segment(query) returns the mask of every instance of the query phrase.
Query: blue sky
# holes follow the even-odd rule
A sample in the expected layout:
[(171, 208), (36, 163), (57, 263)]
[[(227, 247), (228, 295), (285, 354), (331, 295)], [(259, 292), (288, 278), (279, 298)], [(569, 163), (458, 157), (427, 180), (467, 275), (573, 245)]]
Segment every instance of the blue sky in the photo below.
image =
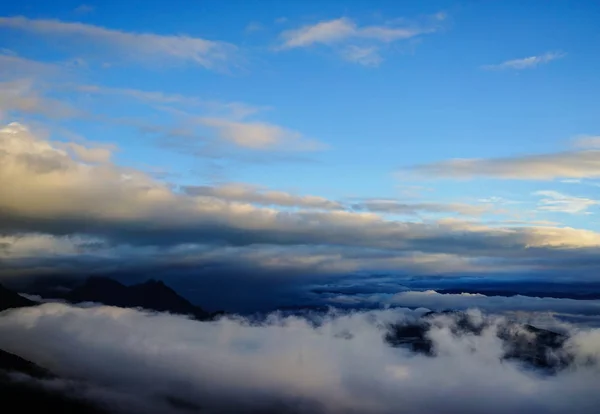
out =
[[(392, 223), (459, 224), (474, 232), (494, 228), (549, 233), (570, 227), (583, 232), (584, 245), (597, 234), (600, 179), (600, 131), (597, 98), (600, 94), (599, 7), (594, 1), (496, 2), (456, 1), (285, 1), (120, 2), (24, 1), (0, 5), (0, 80), (4, 97), (0, 102), (3, 125), (13, 121), (80, 158), (78, 162), (104, 164), (141, 173), (178, 196), (207, 197), (290, 213), (307, 208), (340, 209), (353, 214), (370, 214)], [(85, 146), (86, 156), (69, 141)], [(300, 197), (321, 197), (310, 202)]]

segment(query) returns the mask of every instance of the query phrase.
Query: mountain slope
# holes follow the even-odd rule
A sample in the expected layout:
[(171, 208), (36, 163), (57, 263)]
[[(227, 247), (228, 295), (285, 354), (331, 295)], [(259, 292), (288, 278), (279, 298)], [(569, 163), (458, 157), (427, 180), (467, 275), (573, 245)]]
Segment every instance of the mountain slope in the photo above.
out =
[(0, 395), (1, 407), (5, 407), (8, 412), (12, 412), (9, 407), (18, 408), (18, 412), (80, 414), (102, 414), (107, 412), (90, 402), (68, 395), (44, 386), (44, 381), (54, 380), (58, 379), (54, 374), (39, 366), (16, 355), (0, 350)]
[(21, 296), (17, 293), (10, 290), (6, 288), (0, 284), (0, 311), (2, 311), (11, 308), (17, 308), (21, 307), (34, 306), (36, 303), (25, 298)]
[(144, 283), (128, 286), (124, 285), (113, 279), (102, 277), (91, 277), (83, 285), (75, 288), (66, 295), (65, 299), (73, 303), (84, 302), (97, 302), (112, 306), (127, 307), (137, 307), (162, 312), (191, 315), (200, 320), (210, 319), (212, 315), (179, 295), (172, 289), (165, 285), (162, 281), (150, 280)]

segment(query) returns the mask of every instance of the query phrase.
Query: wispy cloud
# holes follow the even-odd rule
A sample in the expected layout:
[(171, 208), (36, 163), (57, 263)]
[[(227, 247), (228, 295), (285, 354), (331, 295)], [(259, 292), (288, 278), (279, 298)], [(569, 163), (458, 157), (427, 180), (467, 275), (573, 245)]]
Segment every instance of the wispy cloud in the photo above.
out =
[(82, 115), (81, 111), (65, 103), (47, 96), (36, 86), (34, 81), (30, 79), (20, 79), (14, 81), (0, 82), (0, 119), (4, 114), (11, 113), (17, 113), (31, 115), (42, 115), (49, 118), (67, 118)]
[(88, 24), (45, 19), (33, 19), (20, 16), (16, 17), (0, 17), (0, 27), (23, 31), (42, 36), (47, 39), (67, 39), (73, 48), (77, 48), (78, 52), (99, 54), (105, 53), (123, 60), (147, 61), (158, 60), (163, 64), (173, 62), (181, 62), (194, 64), (210, 69), (219, 69), (231, 62), (235, 55), (237, 48), (230, 43), (215, 41), (184, 35), (161, 35), (150, 33), (143, 33), (129, 32)]
[(73, 89), (79, 92), (100, 95), (110, 95), (129, 98), (148, 104), (169, 105), (191, 107), (200, 107), (211, 113), (226, 114), (234, 119), (241, 119), (257, 113), (261, 111), (271, 109), (267, 106), (257, 106), (251, 105), (241, 102), (222, 102), (202, 99), (196, 96), (192, 96), (179, 94), (171, 94), (158, 91), (152, 91), (129, 88), (115, 88), (89, 84), (85, 85), (71, 85)]
[(200, 118), (199, 122), (204, 125), (216, 129), (221, 138), (238, 146), (258, 150), (277, 149), (285, 151), (313, 151), (325, 149), (325, 145), (316, 141), (305, 138), (301, 133), (275, 125), (263, 122), (238, 122), (220, 118)]
[(362, 47), (354, 45), (350, 45), (341, 52), (341, 55), (345, 60), (356, 63), (366, 66), (378, 66), (383, 60), (379, 52), (378, 48), (374, 46), (366, 47)]
[(535, 180), (548, 180), (560, 178), (574, 179), (600, 176), (600, 150), (581, 150), (542, 154), (536, 154), (510, 157), (479, 159), (454, 159), (416, 166), (412, 170), (418, 174), (425, 176), (447, 178), (467, 178), (484, 177), (510, 179)]
[(592, 206), (600, 204), (598, 200), (581, 197), (572, 196), (560, 193), (561, 192), (550, 190), (538, 191), (533, 194), (537, 196), (543, 197), (539, 202), (538, 210), (544, 211), (577, 214), (592, 214), (586, 210)]
[(338, 52), (344, 58), (353, 62), (369, 66), (375, 66), (380, 63), (382, 59), (379, 55), (376, 46), (378, 44), (386, 44), (412, 38), (439, 30), (440, 24), (446, 17), (442, 12), (430, 17), (426, 23), (406, 23), (400, 24), (396, 23), (383, 25), (360, 26), (350, 18), (344, 17), (336, 19), (322, 21), (315, 24), (303, 26), (299, 28), (284, 31), (280, 35), (280, 40), (279, 50), (310, 47), (318, 44), (330, 46), (341, 46)]
[(380, 199), (369, 199), (352, 205), (353, 209), (360, 211), (368, 211), (377, 213), (407, 215), (412, 215), (422, 213), (447, 213), (471, 216), (477, 216), (491, 211), (492, 205), (474, 205), (462, 203), (405, 203), (394, 200)]
[(249, 34), (257, 32), (264, 30), (264, 27), (261, 23), (257, 22), (250, 22), (246, 27), (244, 31), (245, 31), (245, 33)]
[(85, 4), (81, 4), (74, 9), (74, 12), (78, 14), (88, 14), (93, 12), (94, 10), (95, 12), (95, 7), (91, 5)]
[(580, 148), (588, 148), (599, 149), (600, 147), (600, 135), (596, 135), (594, 136), (590, 135), (586, 135), (584, 136), (580, 136), (575, 138), (574, 142), (574, 146)]
[(519, 70), (533, 68), (546, 63), (565, 57), (567, 53), (559, 52), (547, 52), (547, 53), (540, 55), (526, 57), (524, 58), (509, 60), (496, 64), (485, 65), (481, 68), (488, 70), (503, 70), (508, 69)]
[(314, 196), (304, 196), (296, 195), (281, 191), (264, 190), (258, 187), (245, 184), (238, 184), (232, 183), (216, 187), (210, 186), (187, 186), (183, 187), (183, 191), (187, 194), (194, 196), (201, 196), (216, 197), (227, 200), (264, 205), (273, 205), (291, 207), (312, 208), (329, 210), (344, 209), (343, 205), (337, 202), (322, 197)]

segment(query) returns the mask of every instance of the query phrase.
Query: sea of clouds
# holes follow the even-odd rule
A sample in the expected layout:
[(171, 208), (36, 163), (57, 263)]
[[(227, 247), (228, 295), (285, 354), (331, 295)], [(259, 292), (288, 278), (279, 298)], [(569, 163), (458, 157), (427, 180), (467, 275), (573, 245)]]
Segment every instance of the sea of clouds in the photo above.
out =
[[(210, 322), (200, 322), (181, 316), (105, 306), (74, 306), (61, 303), (46, 303), (33, 307), (9, 310), (0, 314), (0, 349), (15, 353), (60, 375), (62, 379), (36, 380), (41, 385), (101, 403), (114, 412), (141, 413), (342, 413), (420, 414), (449, 413), (597, 413), (600, 405), (600, 329), (572, 325), (556, 321), (556, 328), (570, 335), (563, 349), (574, 357), (572, 365), (553, 374), (502, 358), (507, 345), (497, 334), (505, 316), (485, 315), (475, 309), (468, 312), (474, 323), (486, 319), (485, 328), (478, 334), (470, 333), (456, 334), (456, 317), (447, 314), (438, 317), (427, 334), (434, 344), (435, 357), (413, 353), (407, 349), (390, 346), (384, 339), (391, 323), (410, 323), (422, 315), (423, 310), (393, 309), (356, 312), (332, 312), (303, 317), (272, 314), (260, 322), (240, 317), (226, 317)], [(34, 381), (21, 376), (14, 380)]]

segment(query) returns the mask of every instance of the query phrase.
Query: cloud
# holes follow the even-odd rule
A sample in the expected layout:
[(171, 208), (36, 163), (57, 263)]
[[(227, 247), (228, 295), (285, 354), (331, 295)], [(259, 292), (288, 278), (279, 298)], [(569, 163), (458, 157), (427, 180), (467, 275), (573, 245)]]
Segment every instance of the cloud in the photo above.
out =
[(140, 62), (159, 60), (162, 64), (175, 62), (190, 63), (210, 69), (218, 69), (228, 65), (235, 56), (237, 48), (233, 45), (225, 42), (214, 41), (183, 35), (161, 35), (149, 33), (138, 33), (106, 28), (89, 24), (43, 19), (31, 19), (20, 16), (15, 17), (0, 17), (0, 27), (22, 31), (41, 36), (50, 41), (54, 39), (64, 42), (64, 38), (70, 42), (72, 47), (85, 46), (80, 49), (81, 53), (107, 54), (125, 60), (132, 60)]
[(194, 196), (204, 196), (215, 197), (226, 200), (264, 205), (273, 205), (289, 207), (315, 208), (328, 210), (343, 209), (343, 206), (339, 203), (322, 197), (312, 196), (300, 196), (278, 191), (266, 191), (254, 186), (243, 184), (235, 184), (233, 183), (217, 187), (205, 186), (184, 186), (183, 191), (187, 194)]
[(485, 177), (507, 179), (534, 180), (549, 180), (561, 178), (573, 178), (600, 177), (600, 150), (582, 150), (580, 151), (571, 151), (543, 154), (537, 154), (509, 157), (481, 159), (454, 159), (416, 166), (412, 169), (419, 175), (448, 178), (464, 178)]
[(318, 23), (284, 31), (280, 35), (281, 42), (277, 50), (285, 50), (310, 47), (318, 44), (337, 48), (339, 54), (346, 60), (367, 66), (378, 66), (382, 61), (377, 44), (389, 44), (399, 40), (403, 40), (438, 31), (440, 22), (445, 19), (445, 15), (440, 13), (433, 16), (429, 16), (424, 22), (417, 23), (400, 20), (391, 22), (385, 25), (359, 26), (352, 19), (345, 17), (317, 22)]
[(369, 47), (361, 47), (354, 45), (350, 45), (342, 51), (342, 57), (346, 60), (366, 66), (378, 66), (383, 60), (379, 53), (378, 48), (373, 46)]
[(591, 214), (587, 211), (589, 207), (600, 204), (597, 200), (581, 197), (569, 196), (556, 191), (549, 190), (545, 191), (538, 191), (533, 194), (544, 198), (539, 201), (540, 205), (537, 210), (553, 212), (560, 212), (574, 214), (582, 213)]
[(24, 78), (42, 75), (57, 75), (64, 70), (60, 65), (32, 60), (13, 54), (0, 53), (0, 74), (5, 78), (14, 78), (16, 75), (19, 78)]
[[(599, 344), (598, 330), (570, 328), (571, 337), (565, 347), (574, 358), (571, 368), (548, 376), (502, 358), (506, 344), (498, 335), (505, 320), (470, 311), (468, 320), (483, 327), (479, 334), (455, 334), (459, 323), (451, 317), (438, 317), (427, 333), (434, 345), (435, 357), (420, 356), (402, 348), (392, 348), (383, 339), (390, 323), (402, 324), (414, 320), (419, 313), (401, 310), (345, 314), (314, 315), (311, 319), (270, 315), (264, 323), (253, 323), (241, 318), (226, 318), (216, 322), (201, 323), (177, 316), (101, 306), (82, 308), (53, 303), (3, 313), (0, 317), (0, 348), (17, 353), (65, 377), (86, 381), (88, 392), (82, 396), (110, 405), (118, 411), (132, 412), (132, 405), (143, 412), (182, 413), (185, 409), (167, 404), (167, 399), (183, 401), (185, 406), (198, 406), (208, 413), (250, 412), (329, 413), (458, 413), (471, 414), (485, 412), (493, 414), (532, 412), (555, 414), (567, 412), (595, 413), (600, 402), (597, 391)], [(80, 388), (70, 387), (72, 393)]]
[(78, 14), (88, 14), (93, 12), (94, 10), (95, 12), (95, 7), (91, 5), (85, 4), (81, 4), (74, 9), (74, 12)]
[[(84, 275), (93, 268), (104, 273), (131, 267), (148, 272), (168, 268), (172, 274), (181, 265), (189, 272), (204, 268), (208, 264), (228, 265), (246, 255), (248, 268), (295, 269), (296, 275), (354, 271), (358, 269), (408, 270), (421, 274), (434, 271), (446, 274), (493, 271), (502, 272), (568, 271), (589, 278), (595, 278), (600, 248), (600, 235), (593, 231), (564, 227), (511, 225), (507, 223), (492, 227), (480, 223), (457, 220), (418, 222), (391, 220), (371, 212), (364, 212), (307, 208), (306, 205), (334, 206), (327, 201), (306, 196), (247, 189), (200, 189), (197, 195), (186, 194), (138, 170), (113, 164), (106, 152), (93, 152), (83, 155), (64, 143), (56, 143), (33, 133), (22, 125), (14, 123), (0, 128), (0, 232), (6, 236), (45, 234), (57, 237), (84, 236), (101, 242), (81, 247), (86, 254), (46, 258), (40, 256), (11, 262), (11, 268), (4, 267), (3, 273), (26, 274), (55, 272)], [(293, 211), (275, 208), (275, 202), (304, 204)], [(224, 256), (215, 256), (214, 249), (232, 246)], [(273, 203), (267, 208), (258, 203)], [(95, 148), (93, 144), (86, 143), (84, 147)], [(259, 250), (242, 250), (251, 246)]]
[(73, 153), (76, 158), (86, 163), (108, 163), (112, 157), (113, 149), (109, 146), (102, 146), (90, 147), (74, 142), (68, 142), (66, 143), (58, 143), (54, 144), (59, 148), (62, 148)]
[(261, 23), (257, 22), (251, 22), (246, 26), (245, 31), (248, 34), (258, 32), (264, 30), (264, 26)]
[[(97, 95), (106, 95), (130, 98), (148, 104), (184, 106), (194, 110), (199, 107), (211, 113), (227, 115), (233, 119), (242, 119), (261, 111), (271, 109), (267, 106), (255, 106), (240, 102), (222, 102), (202, 99), (198, 97), (178, 94), (172, 94), (156, 91), (151, 91), (129, 88), (114, 88), (89, 84), (87, 85), (72, 85), (72, 88), (78, 92)], [(174, 112), (171, 107), (158, 106), (168, 112)], [(185, 115), (180, 111), (176, 111), (177, 115)]]
[(199, 119), (200, 124), (216, 129), (221, 138), (238, 146), (256, 150), (279, 149), (286, 151), (312, 151), (321, 150), (326, 147), (317, 141), (306, 139), (298, 132), (286, 129), (279, 126), (263, 122), (238, 122), (220, 118), (208, 118), (204, 117)]
[(579, 300), (562, 298), (542, 297), (534, 297), (517, 295), (509, 297), (499, 296), (487, 296), (483, 294), (472, 293), (446, 294), (439, 293), (433, 290), (413, 291), (401, 292), (394, 295), (368, 295), (340, 296), (334, 297), (329, 300), (332, 304), (374, 304), (416, 308), (421, 307), (436, 311), (442, 311), (450, 309), (457, 310), (464, 310), (476, 308), (493, 313), (501, 313), (518, 311), (529, 312), (546, 312), (562, 314), (593, 315), (600, 315), (600, 300)]
[(323, 43), (327, 44), (334, 43), (355, 35), (357, 31), (356, 24), (349, 19), (345, 18), (341, 18), (332, 20), (320, 22), (314, 25), (307, 25), (297, 29), (285, 31), (281, 35), (284, 41), (282, 47), (287, 48), (306, 47), (318, 43)]
[(79, 6), (75, 7), (74, 12), (80, 14), (87, 14), (92, 13), (92, 12), (97, 9), (95, 7), (88, 4), (80, 4)]
[(576, 147), (585, 148), (600, 148), (600, 136), (581, 136), (576, 138), (574, 144)]
[(83, 112), (63, 102), (46, 96), (35, 86), (35, 82), (31, 79), (20, 79), (15, 81), (0, 82), (0, 118), (8, 113), (18, 113), (30, 115), (42, 115), (46, 117), (55, 119), (75, 117), (81, 115)]
[(506, 69), (520, 70), (534, 68), (540, 65), (545, 64), (558, 59), (562, 58), (566, 56), (566, 54), (562, 52), (548, 52), (544, 54), (536, 56), (532, 56), (524, 58), (505, 61), (501, 63), (497, 64), (489, 65), (485, 65), (481, 68), (489, 70), (508, 70)]
[(386, 43), (395, 41), (401, 39), (407, 39), (425, 33), (429, 33), (435, 30), (431, 28), (416, 28), (385, 26), (368, 26), (360, 27), (350, 19), (344, 17), (337, 19), (322, 21), (313, 25), (306, 25), (298, 29), (284, 31), (281, 35), (283, 42), (282, 48), (286, 49), (311, 46), (318, 43), (325, 44), (331, 44), (340, 42), (347, 39), (356, 38), (370, 39)]
[(353, 204), (352, 207), (357, 210), (374, 212), (378, 213), (399, 214), (407, 214), (412, 215), (422, 213), (452, 213), (470, 216), (483, 214), (491, 211), (491, 205), (474, 205), (459, 203), (403, 203), (395, 200), (377, 199), (372, 199)]

